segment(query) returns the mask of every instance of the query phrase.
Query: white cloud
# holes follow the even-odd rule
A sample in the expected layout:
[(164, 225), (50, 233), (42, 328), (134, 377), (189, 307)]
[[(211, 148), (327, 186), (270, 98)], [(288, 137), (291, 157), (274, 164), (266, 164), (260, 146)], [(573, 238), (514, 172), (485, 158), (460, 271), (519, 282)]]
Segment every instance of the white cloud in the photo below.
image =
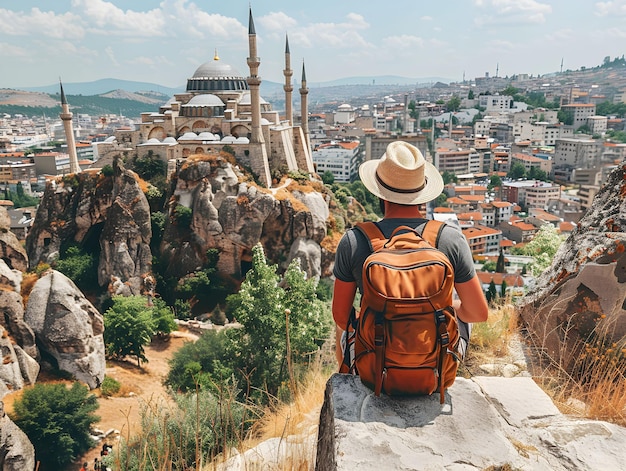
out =
[(369, 23), (366, 22), (363, 16), (355, 13), (349, 13), (346, 17), (347, 21), (339, 23), (313, 23), (303, 28), (297, 28), (293, 34), (289, 32), (290, 44), (293, 36), (293, 43), (309, 47), (326, 47), (346, 49), (365, 47), (373, 47), (358, 31), (369, 28)]
[(617, 1), (599, 2), (595, 3), (596, 9), (595, 15), (599, 16), (626, 16), (626, 0), (615, 0)]
[(297, 21), (289, 16), (282, 12), (272, 12), (259, 18), (256, 22), (269, 32), (272, 33), (278, 33), (283, 34), (294, 28), (297, 24)]
[(546, 23), (546, 16), (552, 12), (552, 7), (548, 4), (542, 3), (536, 0), (475, 0), (474, 4), (478, 7), (485, 10), (486, 14), (476, 18), (475, 22), (478, 26), (497, 24), (515, 24)]
[(433, 17), (429, 16), (422, 16), (420, 19), (423, 21), (433, 21)]
[(114, 66), (118, 66), (120, 65), (118, 61), (115, 56), (115, 54), (112, 47), (109, 46), (105, 48), (104, 51), (107, 56), (110, 59)]
[(34, 32), (47, 37), (59, 39), (80, 39), (84, 37), (85, 32), (81, 24), (80, 17), (72, 13), (68, 13), (58, 14), (52, 11), (44, 12), (37, 8), (32, 8), (29, 12), (0, 9), (0, 32), (4, 34), (23, 36), (30, 35)]
[(0, 42), (0, 50), (2, 50), (3, 56), (10, 57), (28, 58), (32, 56), (27, 50), (19, 46), (12, 44)]
[(86, 21), (89, 21), (93, 26), (91, 30), (95, 33), (110, 35), (110, 34), (140, 37), (149, 37), (162, 36), (165, 34), (163, 30), (166, 21), (162, 10), (156, 9), (144, 12), (129, 10), (125, 11), (113, 4), (109, 2), (101, 0), (72, 0), (72, 6), (82, 14)]
[(397, 36), (393, 36), (387, 37), (383, 39), (383, 44), (387, 47), (392, 48), (396, 48), (399, 50), (409, 49), (417, 47), (422, 48), (424, 45), (424, 40), (419, 37), (411, 35), (401, 35)]
[(238, 20), (218, 14), (212, 14), (201, 10), (195, 3), (184, 0), (164, 0), (160, 5), (166, 13), (168, 24), (168, 28), (176, 30), (176, 35), (180, 36), (191, 32), (194, 36), (202, 38), (213, 36), (225, 39), (240, 38), (247, 34), (247, 28)]

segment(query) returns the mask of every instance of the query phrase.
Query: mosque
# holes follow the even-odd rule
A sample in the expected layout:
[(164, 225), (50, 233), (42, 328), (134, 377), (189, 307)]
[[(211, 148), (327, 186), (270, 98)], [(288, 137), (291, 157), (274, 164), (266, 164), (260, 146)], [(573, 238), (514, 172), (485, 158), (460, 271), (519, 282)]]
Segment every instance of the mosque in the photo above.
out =
[(212, 61), (200, 65), (187, 81), (186, 91), (175, 95), (156, 112), (142, 113), (139, 129), (134, 131), (120, 131), (99, 146), (97, 152), (100, 157), (123, 150), (135, 150), (140, 158), (151, 152), (169, 162), (181, 160), (192, 154), (220, 151), (227, 144), (233, 152), (238, 162), (252, 171), (263, 185), (271, 187), (273, 173), (298, 170), (314, 174), (308, 127), (308, 113), (306, 76), (303, 63), (300, 93), (302, 123), (297, 127), (293, 121), (292, 98), (293, 87), (291, 82), (292, 74), (288, 37), (285, 44), (284, 90), (286, 107), (285, 116), (281, 118), (260, 95), (261, 79), (259, 73), (260, 59), (257, 55), (256, 33), (252, 13), (250, 9), (248, 30), (249, 44), (249, 56), (247, 60), (249, 75), (246, 79), (232, 66), (220, 60), (216, 52)]

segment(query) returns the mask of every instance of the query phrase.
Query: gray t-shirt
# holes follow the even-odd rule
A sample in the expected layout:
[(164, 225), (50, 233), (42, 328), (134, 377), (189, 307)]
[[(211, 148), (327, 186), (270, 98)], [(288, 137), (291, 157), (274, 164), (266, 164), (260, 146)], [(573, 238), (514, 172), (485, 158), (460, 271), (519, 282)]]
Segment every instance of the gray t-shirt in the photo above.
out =
[[(356, 282), (359, 290), (362, 294), (362, 269), (365, 259), (371, 253), (367, 239), (358, 229), (351, 229), (344, 234), (337, 247), (333, 273), (336, 278), (345, 282)], [(448, 258), (453, 266), (455, 283), (463, 283), (472, 279), (475, 275), (472, 255), (468, 244), (460, 229), (456, 226), (446, 223), (439, 240), (438, 247)], [(402, 219), (383, 219), (376, 223), (385, 236), (389, 237), (396, 227), (405, 225), (417, 229), (420, 234), (427, 219), (420, 218), (404, 218)]]

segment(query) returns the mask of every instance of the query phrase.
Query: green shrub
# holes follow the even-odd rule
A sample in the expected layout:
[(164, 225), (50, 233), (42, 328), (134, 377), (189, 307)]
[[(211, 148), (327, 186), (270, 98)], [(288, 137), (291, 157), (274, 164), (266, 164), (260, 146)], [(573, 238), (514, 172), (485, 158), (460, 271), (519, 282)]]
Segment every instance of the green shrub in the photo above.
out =
[(113, 396), (119, 392), (121, 387), (120, 382), (113, 378), (109, 376), (105, 376), (105, 377), (100, 387), (101, 392), (102, 396), (107, 397)]
[(91, 425), (99, 421), (99, 417), (93, 414), (99, 407), (95, 396), (89, 393), (88, 388), (75, 381), (70, 388), (60, 383), (48, 384), (38, 383), (32, 388), (25, 389), (21, 397), (14, 402), (14, 413), (10, 416), (15, 423), (28, 437), (35, 448), (36, 459), (42, 463), (41, 470), (54, 470), (63, 469), (75, 459), (93, 446), (93, 441), (90, 434)]

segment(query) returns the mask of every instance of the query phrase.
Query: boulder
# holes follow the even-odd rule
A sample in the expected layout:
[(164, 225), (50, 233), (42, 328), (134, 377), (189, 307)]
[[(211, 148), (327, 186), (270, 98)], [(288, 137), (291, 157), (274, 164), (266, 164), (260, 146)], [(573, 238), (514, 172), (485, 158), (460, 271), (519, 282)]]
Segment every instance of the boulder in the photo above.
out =
[(4, 404), (0, 400), (0, 470), (5, 471), (29, 471), (35, 469), (35, 452), (32, 444), (24, 432), (17, 427), (4, 412)]
[(470, 380), (459, 377), (447, 391), (445, 404), (439, 404), (439, 395), (405, 398), (377, 397), (363, 385), (357, 376), (336, 374), (328, 381), (319, 424), (316, 470), (372, 470), (395, 469), (410, 470), (515, 469), (555, 471), (570, 470), (622, 469), (624, 457), (623, 444), (626, 439), (626, 428), (604, 422), (570, 417), (561, 414), (548, 397), (531, 378), (474, 377)]
[(24, 318), (35, 334), (39, 348), (57, 361), (59, 369), (71, 373), (76, 379), (85, 383), (92, 389), (100, 386), (105, 374), (105, 352), (103, 336), (104, 328), (102, 316), (68, 277), (57, 271), (51, 270), (36, 282), (30, 294)]
[(18, 358), (11, 340), (8, 336), (6, 331), (0, 326), (0, 399), (10, 392), (22, 389), (24, 385), (24, 379), (21, 372)]
[(582, 350), (594, 342), (617, 343), (623, 349), (626, 345), (626, 226), (626, 164), (622, 164), (610, 174), (608, 180), (598, 193), (588, 211), (579, 222), (576, 228), (558, 250), (550, 268), (539, 277), (534, 289), (521, 301), (520, 314), (527, 327), (534, 347), (551, 361), (570, 369)]

